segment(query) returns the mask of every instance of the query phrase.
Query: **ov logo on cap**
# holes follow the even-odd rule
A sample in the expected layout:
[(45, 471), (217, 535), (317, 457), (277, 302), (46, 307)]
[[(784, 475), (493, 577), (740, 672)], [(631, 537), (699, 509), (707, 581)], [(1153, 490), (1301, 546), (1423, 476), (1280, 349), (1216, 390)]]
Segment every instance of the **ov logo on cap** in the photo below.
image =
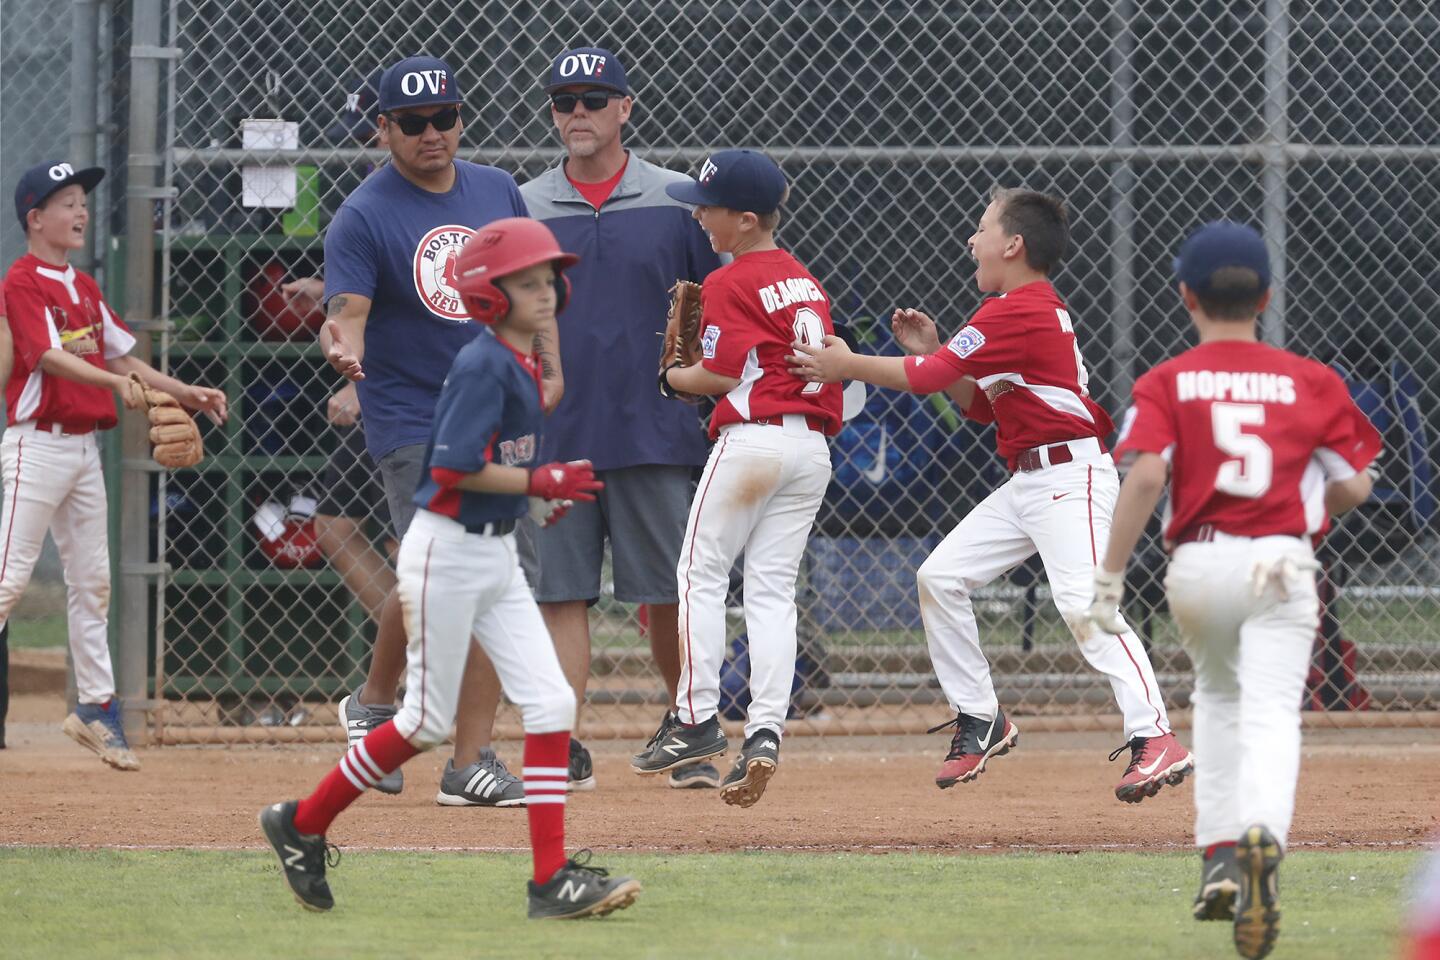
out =
[(718, 172), (718, 168), (708, 157), (702, 166), (702, 168), (697, 181), (701, 183), (707, 183), (711, 181)]
[(562, 58), (559, 67), (559, 72), (562, 77), (572, 77), (578, 72), (586, 76), (599, 77), (603, 72), (606, 62), (606, 57), (597, 54), (581, 53), (567, 55)]
[(63, 162), (51, 166), (48, 170), (48, 175), (51, 180), (59, 182), (75, 175), (75, 172), (71, 164), (67, 162)]
[(433, 95), (440, 95), (445, 93), (448, 81), (448, 77), (445, 71), (439, 69), (405, 73), (401, 79), (401, 89), (403, 94), (408, 97), (418, 96), (425, 88)]

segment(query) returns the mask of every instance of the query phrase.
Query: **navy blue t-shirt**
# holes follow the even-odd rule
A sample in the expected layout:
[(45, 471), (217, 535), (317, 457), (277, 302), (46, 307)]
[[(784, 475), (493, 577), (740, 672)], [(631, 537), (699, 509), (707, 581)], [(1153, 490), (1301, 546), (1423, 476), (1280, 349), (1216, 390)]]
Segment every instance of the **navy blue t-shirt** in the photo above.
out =
[(532, 357), (521, 354), (486, 329), (458, 353), (443, 384), (435, 411), (433, 434), (427, 447), (415, 502), (418, 507), (450, 517), (475, 533), (487, 523), (520, 518), (528, 509), (527, 497), (442, 489), (430, 476), (433, 466), (469, 474), (493, 462), (508, 466), (529, 466), (535, 462), (543, 418), (538, 369)]
[(529, 215), (512, 175), (495, 168), (457, 160), (455, 186), (444, 194), (431, 193), (407, 181), (391, 164), (378, 169), (343, 202), (325, 235), (325, 298), (354, 293), (373, 301), (365, 329), (363, 367), (366, 378), (357, 384), (368, 450), (376, 460), (402, 446), (426, 443), (440, 387), (459, 349), (474, 338), (479, 328), (468, 318), (454, 285), (454, 263), (464, 243), (480, 228), (496, 219)]

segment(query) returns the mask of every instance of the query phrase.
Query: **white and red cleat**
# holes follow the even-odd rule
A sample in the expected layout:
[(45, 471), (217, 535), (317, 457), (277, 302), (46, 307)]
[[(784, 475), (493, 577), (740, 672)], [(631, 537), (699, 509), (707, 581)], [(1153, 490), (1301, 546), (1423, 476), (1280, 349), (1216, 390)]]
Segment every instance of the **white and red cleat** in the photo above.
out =
[(1136, 737), (1110, 754), (1111, 761), (1118, 758), (1128, 746), (1131, 752), (1131, 758), (1124, 775), (1115, 790), (1116, 797), (1126, 803), (1137, 803), (1148, 797), (1155, 796), (1163, 785), (1178, 785), (1195, 770), (1193, 757), (1170, 732), (1157, 737)]

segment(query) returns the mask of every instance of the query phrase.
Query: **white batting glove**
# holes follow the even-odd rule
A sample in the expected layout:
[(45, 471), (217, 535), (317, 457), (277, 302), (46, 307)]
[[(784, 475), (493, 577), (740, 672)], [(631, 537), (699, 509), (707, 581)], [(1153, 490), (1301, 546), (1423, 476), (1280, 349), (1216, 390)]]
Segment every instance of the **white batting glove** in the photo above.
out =
[(538, 526), (545, 527), (554, 523), (564, 516), (573, 505), (573, 501), (566, 499), (545, 499), (537, 497), (528, 497), (529, 516)]
[(1110, 573), (1097, 565), (1094, 576), (1094, 593), (1088, 616), (1099, 628), (1109, 633), (1124, 633), (1128, 628), (1119, 612), (1119, 606), (1124, 594), (1124, 572)]

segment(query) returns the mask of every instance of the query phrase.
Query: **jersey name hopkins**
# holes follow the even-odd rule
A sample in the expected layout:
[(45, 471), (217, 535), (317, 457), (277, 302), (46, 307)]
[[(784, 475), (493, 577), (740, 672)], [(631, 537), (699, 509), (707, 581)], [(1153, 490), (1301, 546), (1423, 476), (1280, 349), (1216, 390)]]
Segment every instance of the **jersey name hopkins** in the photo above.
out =
[(417, 246), (414, 267), (414, 280), (417, 293), (432, 313), (445, 320), (459, 323), (468, 321), (468, 316), (455, 285), (455, 264), (462, 248), (476, 233), (467, 226), (450, 224), (434, 228), (424, 235)]
[(1200, 370), (1196, 371), (1183, 371), (1176, 374), (1176, 387), (1177, 399), (1182, 402), (1194, 400), (1275, 403), (1292, 405), (1297, 401), (1294, 379), (1287, 375), (1265, 372), (1235, 372)]
[(825, 302), (824, 294), (815, 282), (809, 278), (802, 277), (778, 281), (760, 288), (758, 292), (762, 303), (767, 312), (775, 312), (795, 303), (802, 302)]

